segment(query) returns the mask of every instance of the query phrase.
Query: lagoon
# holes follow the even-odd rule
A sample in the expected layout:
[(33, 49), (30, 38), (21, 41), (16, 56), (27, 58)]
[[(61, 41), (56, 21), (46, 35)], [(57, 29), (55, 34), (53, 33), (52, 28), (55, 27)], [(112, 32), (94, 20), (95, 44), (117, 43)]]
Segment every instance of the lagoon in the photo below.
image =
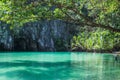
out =
[(120, 62), (115, 60), (114, 55), (112, 54), (103, 54), (79, 52), (12, 52), (8, 53), (0, 53), (0, 80), (120, 80)]

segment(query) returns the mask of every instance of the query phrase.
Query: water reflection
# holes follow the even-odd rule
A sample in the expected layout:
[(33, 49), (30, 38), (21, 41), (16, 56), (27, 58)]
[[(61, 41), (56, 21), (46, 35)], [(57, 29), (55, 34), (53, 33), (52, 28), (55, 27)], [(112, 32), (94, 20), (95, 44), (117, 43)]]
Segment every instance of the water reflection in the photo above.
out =
[(120, 63), (115, 61), (113, 55), (103, 54), (95, 54), (77, 53), (39, 53), (35, 54), (31, 53), (27, 54), (18, 54), (16, 53), (12, 54), (12, 52), (10, 56), (10, 54), (0, 54), (0, 80), (119, 80), (120, 78), (119, 73), (120, 75)]

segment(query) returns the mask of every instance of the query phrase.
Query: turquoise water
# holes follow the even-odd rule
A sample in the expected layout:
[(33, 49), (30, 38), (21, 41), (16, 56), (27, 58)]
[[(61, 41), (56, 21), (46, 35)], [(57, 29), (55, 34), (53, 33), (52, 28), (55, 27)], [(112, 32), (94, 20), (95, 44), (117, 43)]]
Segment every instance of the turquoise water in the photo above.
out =
[(61, 52), (57, 53), (44, 53), (46, 52), (36, 53), (33, 52), (29, 53), (25, 53), (20, 52), (22, 53), (0, 53), (0, 80), (120, 80), (120, 62), (114, 60), (114, 56), (111, 54), (94, 54), (88, 53), (90, 54), (82, 53), (72, 53), (74, 52), (68, 53)]

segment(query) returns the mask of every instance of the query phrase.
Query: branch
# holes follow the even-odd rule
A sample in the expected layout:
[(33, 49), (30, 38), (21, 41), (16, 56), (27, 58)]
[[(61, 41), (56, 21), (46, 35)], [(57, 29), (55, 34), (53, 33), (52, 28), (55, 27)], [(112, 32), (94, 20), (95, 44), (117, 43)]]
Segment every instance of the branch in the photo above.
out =
[(85, 21), (86, 23), (86, 25), (94, 27), (98, 27), (102, 28), (107, 29), (114, 32), (120, 32), (120, 29), (114, 28), (112, 26), (100, 24), (101, 23), (96, 23), (90, 20), (90, 19), (79, 12), (77, 11), (79, 10), (76, 10), (72, 9), (72, 10), (82, 17)]
[[(69, 10), (72, 10), (73, 11), (83, 19), (85, 19), (83, 20), (87, 23), (85, 25), (93, 27), (98, 27), (102, 28), (107, 29), (114, 32), (120, 32), (120, 29), (112, 27), (112, 26), (100, 24), (101, 23), (96, 23), (92, 21), (87, 17), (80, 13), (78, 9), (77, 11), (77, 7), (76, 9), (73, 2), (74, 9), (73, 7), (69, 7), (61, 4), (62, 3), (53, 3), (54, 6), (55, 4), (58, 8), (62, 8), (63, 7)], [(81, 22), (78, 22), (77, 25), (81, 25)], [(61, 5), (62, 6), (57, 6), (57, 5)], [(74, 19), (73, 21), (75, 21)]]

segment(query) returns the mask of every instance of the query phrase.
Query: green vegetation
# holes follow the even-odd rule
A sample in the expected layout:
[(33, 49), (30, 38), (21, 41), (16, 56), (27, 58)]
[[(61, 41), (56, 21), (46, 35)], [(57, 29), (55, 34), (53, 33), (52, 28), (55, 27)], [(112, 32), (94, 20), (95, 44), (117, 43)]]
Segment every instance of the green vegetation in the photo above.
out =
[[(57, 1), (53, 0), (43, 0), (41, 1), (37, 0), (31, 1), (33, 0), (1, 0), (0, 3), (0, 20), (4, 21), (12, 25), (13, 26), (17, 25), (21, 25), (28, 22), (40, 19), (59, 19), (66, 20), (70, 22), (73, 22), (77, 24), (81, 25), (81, 24), (94, 27), (99, 27), (111, 30), (111, 31), (115, 31), (120, 32), (119, 28), (120, 24), (119, 22), (120, 20), (119, 16), (120, 12), (120, 5), (119, 0), (108, 0), (104, 1), (94, 0), (58, 0)], [(54, 11), (49, 9), (54, 6), (55, 6), (56, 8)]]
[(107, 30), (97, 30), (95, 31), (87, 32), (83, 32), (79, 34), (77, 35), (79, 36), (74, 36), (72, 40), (72, 48), (75, 49), (77, 47), (79, 47), (86, 50), (100, 50), (98, 51), (105, 50), (113, 50), (115, 46), (116, 47), (120, 47), (119, 43), (120, 45), (120, 34), (118, 33), (114, 33)]
[[(13, 29), (16, 27), (21, 26), (26, 23), (31, 22), (33, 22), (39, 20), (52, 20), (59, 19), (70, 23), (74, 23), (76, 26), (80, 26), (80, 30), (79, 34), (76, 35), (78, 36), (74, 36), (72, 40), (72, 48), (79, 47), (83, 49), (92, 50), (105, 50), (112, 49), (117, 46), (119, 46), (120, 47), (120, 23), (120, 1), (118, 0), (41, 0), (1, 0), (0, 3), (0, 21), (6, 22), (6, 23), (11, 25), (11, 27), (9, 28)], [(84, 31), (81, 32), (82, 28), (84, 28)], [(89, 27), (92, 30), (88, 30)], [(57, 41), (58, 45), (59, 44), (58, 42), (60, 41)]]

